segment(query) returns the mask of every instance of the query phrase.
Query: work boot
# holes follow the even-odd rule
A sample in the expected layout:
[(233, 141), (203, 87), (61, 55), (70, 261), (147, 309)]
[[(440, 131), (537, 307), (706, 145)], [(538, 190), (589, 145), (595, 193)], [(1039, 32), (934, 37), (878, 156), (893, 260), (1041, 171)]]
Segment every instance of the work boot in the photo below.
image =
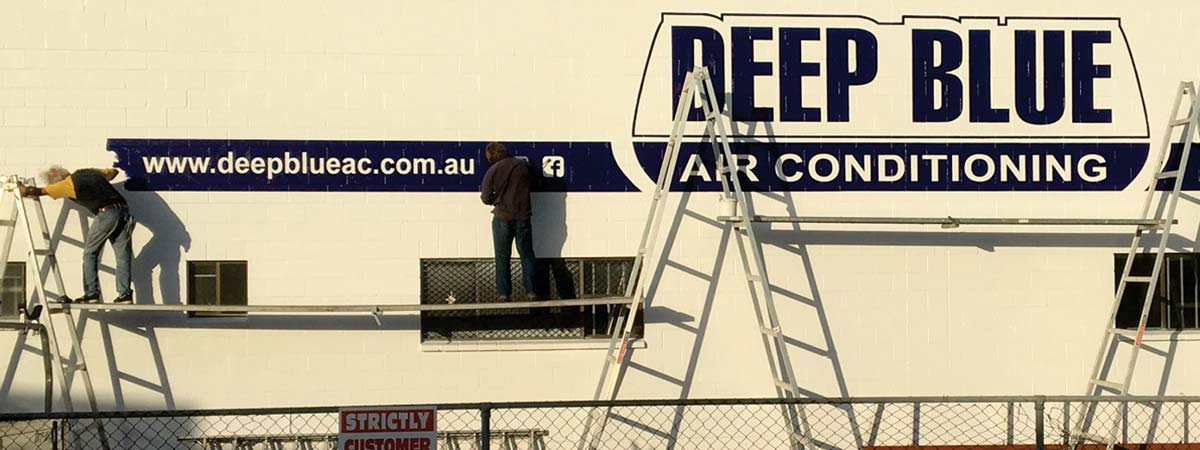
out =
[(502, 303), (510, 302), (512, 300), (511, 299), (510, 295), (499, 295), (497, 298), (497, 302)]
[(94, 293), (92, 294), (86, 294), (79, 298), (73, 300), (74, 303), (100, 303), (100, 293)]
[(132, 292), (127, 294), (123, 294), (113, 299), (112, 303), (117, 304), (133, 304), (133, 296)]

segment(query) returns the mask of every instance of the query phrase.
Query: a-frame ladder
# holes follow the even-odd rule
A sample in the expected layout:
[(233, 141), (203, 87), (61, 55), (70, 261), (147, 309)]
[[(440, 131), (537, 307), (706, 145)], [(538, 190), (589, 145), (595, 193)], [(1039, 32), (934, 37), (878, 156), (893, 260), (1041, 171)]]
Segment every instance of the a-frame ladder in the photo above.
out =
[[(650, 276), (643, 269), (647, 255), (656, 248), (658, 232), (666, 205), (666, 195), (676, 168), (680, 149), (689, 114), (698, 98), (704, 114), (707, 136), (711, 144), (717, 166), (717, 178), (721, 181), (723, 203), (734, 203), (742, 220), (734, 224), (740, 257), (758, 322), (758, 330), (762, 338), (771, 371), (771, 383), (780, 399), (795, 399), (801, 396), (778, 318), (761, 248), (749, 219), (754, 217), (748, 197), (735, 174), (738, 165), (730, 147), (720, 105), (707, 68), (699, 66), (686, 75), (676, 107), (673, 126), (668, 140), (648, 215), (625, 293), (632, 298), (628, 310), (616, 319), (613, 334), (594, 396), (594, 400), (614, 400), (620, 374), (626, 363), (628, 347), (632, 339), (634, 320), (645, 301), (645, 281)], [(814, 448), (805, 411), (800, 404), (783, 404), (781, 409), (789, 431), (789, 442), (792, 449)], [(589, 413), (578, 446), (578, 450), (594, 450), (601, 447), (611, 408), (595, 408)]]
[[(25, 309), (29, 311), (36, 311), (41, 307), (44, 315), (34, 314), (45, 327), (50, 347), (42, 350), (51, 353), (53, 374), (60, 382), (60, 394), (65, 412), (74, 412), (74, 407), (68, 382), (77, 372), (83, 382), (91, 412), (99, 411), (97, 401), (73, 316), (69, 308), (52, 308), (52, 304), (69, 300), (65, 294), (65, 285), (53, 249), (51, 236), (43, 207), (39, 197), (24, 197), (21, 192), (26, 183), (16, 176), (3, 177), (3, 190), (0, 194), (0, 211), (4, 210), (6, 202), (13, 204), (6, 220), (0, 223), (4, 230), (4, 240), (0, 252), (5, 263), (15, 241), (16, 228), (23, 226), (27, 235), (28, 259), (36, 276), (35, 290), (40, 305), (28, 304)], [(55, 332), (53, 314), (59, 312), (63, 314), (73, 350), (78, 363), (67, 367)], [(91, 424), (100, 439), (101, 446), (105, 450), (110, 448), (105, 430), (101, 421), (95, 418)], [(46, 276), (53, 280), (55, 289), (51, 291), (46, 285)], [(0, 264), (0, 279), (4, 276), (7, 264)], [(52, 297), (59, 302), (50, 302)]]
[[(1192, 82), (1181, 82), (1176, 93), (1174, 105), (1153, 167), (1155, 171), (1147, 189), (1141, 214), (1141, 218), (1161, 220), (1162, 226), (1138, 225), (1130, 244), (1111, 310), (1103, 327), (1104, 332), (1087, 385), (1086, 396), (1099, 398), (1105, 392), (1127, 395), (1139, 354), (1163, 264), (1167, 245), (1184, 181), (1193, 140), (1200, 128), (1200, 99)], [(1120, 414), (1112, 413), (1110, 422), (1092, 416), (1098, 411), (1101, 401), (1088, 402), (1075, 413), (1070, 440), (1073, 448), (1083, 442), (1103, 443), (1110, 450), (1115, 446), (1119, 430)], [(1132, 284), (1144, 285), (1146, 289), (1142, 302), (1137, 331), (1116, 328), (1116, 319), (1125, 290)], [(1117, 364), (1115, 353), (1111, 361), (1106, 357), (1111, 346), (1123, 342), (1131, 343), (1124, 372), (1119, 374), (1120, 381), (1112, 381), (1112, 371), (1105, 369)], [(1164, 165), (1177, 129), (1182, 127), (1180, 159), (1177, 168), (1164, 171)], [(1156, 255), (1150, 275), (1134, 275), (1132, 271), (1136, 255)], [(1157, 188), (1161, 180), (1171, 180), (1171, 190), (1166, 193), (1166, 204), (1161, 207), (1153, 202), (1158, 196)], [(1141, 243), (1146, 234), (1157, 234), (1159, 241), (1152, 250), (1144, 250)], [(1185, 116), (1179, 116), (1186, 100)], [(1099, 428), (1101, 432), (1092, 432), (1093, 428)], [(1095, 422), (1109, 422), (1099, 425)]]

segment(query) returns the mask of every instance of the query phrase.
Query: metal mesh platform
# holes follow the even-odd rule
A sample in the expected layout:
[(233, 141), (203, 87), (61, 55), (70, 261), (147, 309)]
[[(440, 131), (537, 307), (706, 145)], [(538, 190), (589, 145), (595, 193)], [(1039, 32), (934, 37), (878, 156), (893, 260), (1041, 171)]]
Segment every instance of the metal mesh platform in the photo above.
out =
[[(528, 308), (497, 310), (429, 311), (421, 313), (421, 341), (575, 339), (610, 337), (608, 326), (613, 311), (624, 306), (608, 305), (553, 308)], [(566, 258), (539, 260), (539, 273), (534, 277), (539, 291), (548, 294), (541, 300), (554, 300), (623, 296), (633, 258)], [(498, 296), (495, 285), (495, 260), (481, 259), (426, 259), (421, 261), (421, 301), (422, 305), (494, 303)], [(514, 258), (511, 264), (513, 283), (512, 299), (519, 301), (524, 300), (528, 294), (521, 280), (523, 276), (519, 261)]]

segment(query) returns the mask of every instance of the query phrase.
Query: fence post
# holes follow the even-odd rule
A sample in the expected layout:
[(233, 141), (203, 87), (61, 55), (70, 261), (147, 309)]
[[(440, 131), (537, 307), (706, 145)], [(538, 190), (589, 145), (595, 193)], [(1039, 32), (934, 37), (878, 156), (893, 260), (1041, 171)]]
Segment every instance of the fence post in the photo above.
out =
[(1044, 398), (1040, 396), (1035, 401), (1035, 440), (1036, 450), (1045, 450), (1045, 430), (1044, 415), (1045, 411)]
[(480, 418), (481, 422), (480, 437), (480, 450), (490, 450), (490, 444), (491, 412), (492, 408), (490, 403), (485, 403), (480, 405)]
[(913, 405), (912, 439), (912, 446), (920, 446), (920, 412), (921, 402), (914, 402)]
[[(1070, 424), (1070, 402), (1062, 402), (1062, 445), (1070, 445), (1070, 433), (1075, 430), (1074, 425)], [(1082, 430), (1082, 425), (1080, 425), (1080, 430)], [(1079, 418), (1081, 420), (1087, 418)]]

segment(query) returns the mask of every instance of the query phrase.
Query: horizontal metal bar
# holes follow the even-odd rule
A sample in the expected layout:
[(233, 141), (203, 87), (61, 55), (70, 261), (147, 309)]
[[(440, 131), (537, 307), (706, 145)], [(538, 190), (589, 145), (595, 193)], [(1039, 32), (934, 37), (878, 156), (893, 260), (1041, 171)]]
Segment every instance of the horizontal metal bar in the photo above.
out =
[(600, 298), (494, 303), (424, 304), (342, 305), (228, 305), (138, 304), (84, 303), (72, 303), (50, 302), (52, 313), (64, 309), (103, 311), (207, 312), (246, 313), (401, 313), (441, 311), (498, 310), (534, 308), (631, 304), (631, 297), (604, 297)]
[[(339, 438), (339, 434), (333, 433), (298, 433), (294, 434), (264, 435), (225, 435), (203, 436), (181, 436), (176, 439), (181, 442), (193, 442), (222, 443), (257, 441), (262, 442), (281, 442), (301, 440), (306, 441), (313, 441), (322, 440), (335, 441)], [(490, 434), (494, 437), (550, 437), (550, 431), (543, 429), (532, 429), (524, 430), (520, 429), (502, 430), (491, 429)], [(437, 436), (445, 438), (467, 438), (478, 437), (481, 433), (476, 430), (469, 431), (465, 430), (438, 431)]]
[[(817, 223), (840, 224), (893, 224), (954, 226), (963, 225), (1055, 225), (1059, 226), (1080, 225), (1159, 226), (1165, 224), (1165, 220), (1157, 219), (1102, 219), (1080, 218), (967, 218), (945, 217), (848, 217), (826, 216), (773, 216), (755, 215), (749, 221), (759, 223)], [(742, 222), (742, 216), (718, 216), (717, 220), (725, 222)], [(1179, 223), (1176, 219), (1171, 223)]]
[[(808, 398), (798, 399), (760, 398), (616, 400), (612, 401), (577, 400), (569, 401), (503, 402), (486, 404), (491, 410), (506, 409), (533, 409), (587, 407), (715, 406), (722, 405), (819, 405), (929, 403), (1003, 403), (1068, 402), (1107, 403), (1126, 402), (1133, 403), (1166, 402), (1171, 403), (1200, 402), (1200, 396), (1075, 396), (973, 396), (951, 397), (947, 396), (909, 397)], [(169, 417), (337, 413), (340, 406), (319, 406), (315, 407), (294, 407), (182, 410), (149, 410), (93, 412), (23, 413), (0, 413), (0, 423), (22, 420), (58, 419)], [(407, 405), (414, 407), (429, 406), (444, 410), (478, 410), (484, 403), (431, 403)], [(345, 405), (344, 408), (367, 407), (380, 405)]]

